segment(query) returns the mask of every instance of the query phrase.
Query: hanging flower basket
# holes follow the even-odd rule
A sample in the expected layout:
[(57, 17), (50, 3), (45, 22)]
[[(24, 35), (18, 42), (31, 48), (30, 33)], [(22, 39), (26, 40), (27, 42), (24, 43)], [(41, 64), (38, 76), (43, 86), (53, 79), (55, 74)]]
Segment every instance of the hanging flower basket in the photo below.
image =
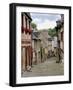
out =
[(31, 34), (32, 32), (32, 30), (22, 27), (21, 28), (23, 34), (25, 30), (26, 35), (27, 33)]
[(32, 32), (32, 30), (28, 29), (28, 33), (31, 34)]

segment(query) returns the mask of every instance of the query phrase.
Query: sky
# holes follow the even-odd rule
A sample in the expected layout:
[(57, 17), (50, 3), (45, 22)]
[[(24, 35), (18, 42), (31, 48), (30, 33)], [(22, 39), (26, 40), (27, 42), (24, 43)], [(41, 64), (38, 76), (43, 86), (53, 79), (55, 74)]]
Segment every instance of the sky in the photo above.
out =
[(52, 14), (46, 13), (48, 14), (38, 13), (29, 13), (31, 14), (32, 22), (36, 24), (37, 25), (37, 29), (40, 30), (41, 29), (45, 29), (54, 28), (56, 25), (56, 21), (60, 19), (61, 19), (61, 18), (60, 14)]

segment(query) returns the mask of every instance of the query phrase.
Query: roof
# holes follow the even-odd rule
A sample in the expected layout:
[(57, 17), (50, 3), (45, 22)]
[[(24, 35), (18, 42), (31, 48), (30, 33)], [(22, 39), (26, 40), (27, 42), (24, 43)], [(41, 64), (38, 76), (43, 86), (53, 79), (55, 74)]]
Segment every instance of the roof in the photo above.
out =
[(39, 36), (40, 34), (41, 33), (37, 31), (33, 31), (32, 34), (32, 39), (35, 40), (41, 40)]

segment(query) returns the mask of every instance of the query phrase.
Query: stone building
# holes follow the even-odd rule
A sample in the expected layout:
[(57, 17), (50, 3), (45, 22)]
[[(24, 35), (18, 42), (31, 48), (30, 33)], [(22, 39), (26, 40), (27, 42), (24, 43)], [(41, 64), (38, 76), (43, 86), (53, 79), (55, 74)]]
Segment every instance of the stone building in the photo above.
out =
[(22, 12), (21, 15), (21, 23), (22, 21), (21, 26), (21, 65), (22, 63), (21, 68), (22, 72), (25, 71), (27, 71), (31, 69), (32, 61), (32, 43), (31, 34), (32, 32), (31, 27), (31, 23), (32, 19), (31, 18), (30, 13), (28, 13)]
[(33, 53), (33, 57), (32, 61), (33, 59), (33, 64), (37, 64), (41, 62), (41, 54), (40, 50), (41, 46), (41, 40), (39, 36), (40, 34), (41, 33), (37, 31), (33, 31), (32, 34), (32, 45)]
[[(46, 60), (48, 56), (48, 51), (49, 53), (52, 49), (52, 45), (51, 38), (49, 38), (48, 31), (49, 30), (42, 30), (40, 31), (33, 31), (32, 34), (32, 41), (33, 55), (33, 61), (34, 63), (38, 63), (42, 62)], [(51, 50), (50, 51), (50, 49), (51, 49)]]
[(65, 15), (61, 14), (61, 20), (59, 20), (55, 23), (57, 23), (58, 35), (58, 44), (60, 56), (60, 58), (63, 62), (64, 54), (64, 16)]
[(47, 59), (48, 55), (48, 48), (49, 50), (48, 44), (49, 46), (48, 37), (48, 30), (41, 30), (40, 32), (41, 44), (42, 57), (42, 61), (45, 61)]

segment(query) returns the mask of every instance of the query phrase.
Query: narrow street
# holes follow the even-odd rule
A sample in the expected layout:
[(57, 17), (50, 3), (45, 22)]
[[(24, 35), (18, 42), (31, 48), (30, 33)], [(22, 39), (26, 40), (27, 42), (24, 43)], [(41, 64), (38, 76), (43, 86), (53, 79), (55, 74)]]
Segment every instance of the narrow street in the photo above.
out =
[(22, 75), (22, 77), (29, 77), (42, 76), (53, 76), (60, 75), (64, 75), (64, 64), (62, 63), (56, 63), (57, 58), (56, 57), (52, 57), (43, 62), (36, 65), (33, 65), (30, 72), (25, 71)]

